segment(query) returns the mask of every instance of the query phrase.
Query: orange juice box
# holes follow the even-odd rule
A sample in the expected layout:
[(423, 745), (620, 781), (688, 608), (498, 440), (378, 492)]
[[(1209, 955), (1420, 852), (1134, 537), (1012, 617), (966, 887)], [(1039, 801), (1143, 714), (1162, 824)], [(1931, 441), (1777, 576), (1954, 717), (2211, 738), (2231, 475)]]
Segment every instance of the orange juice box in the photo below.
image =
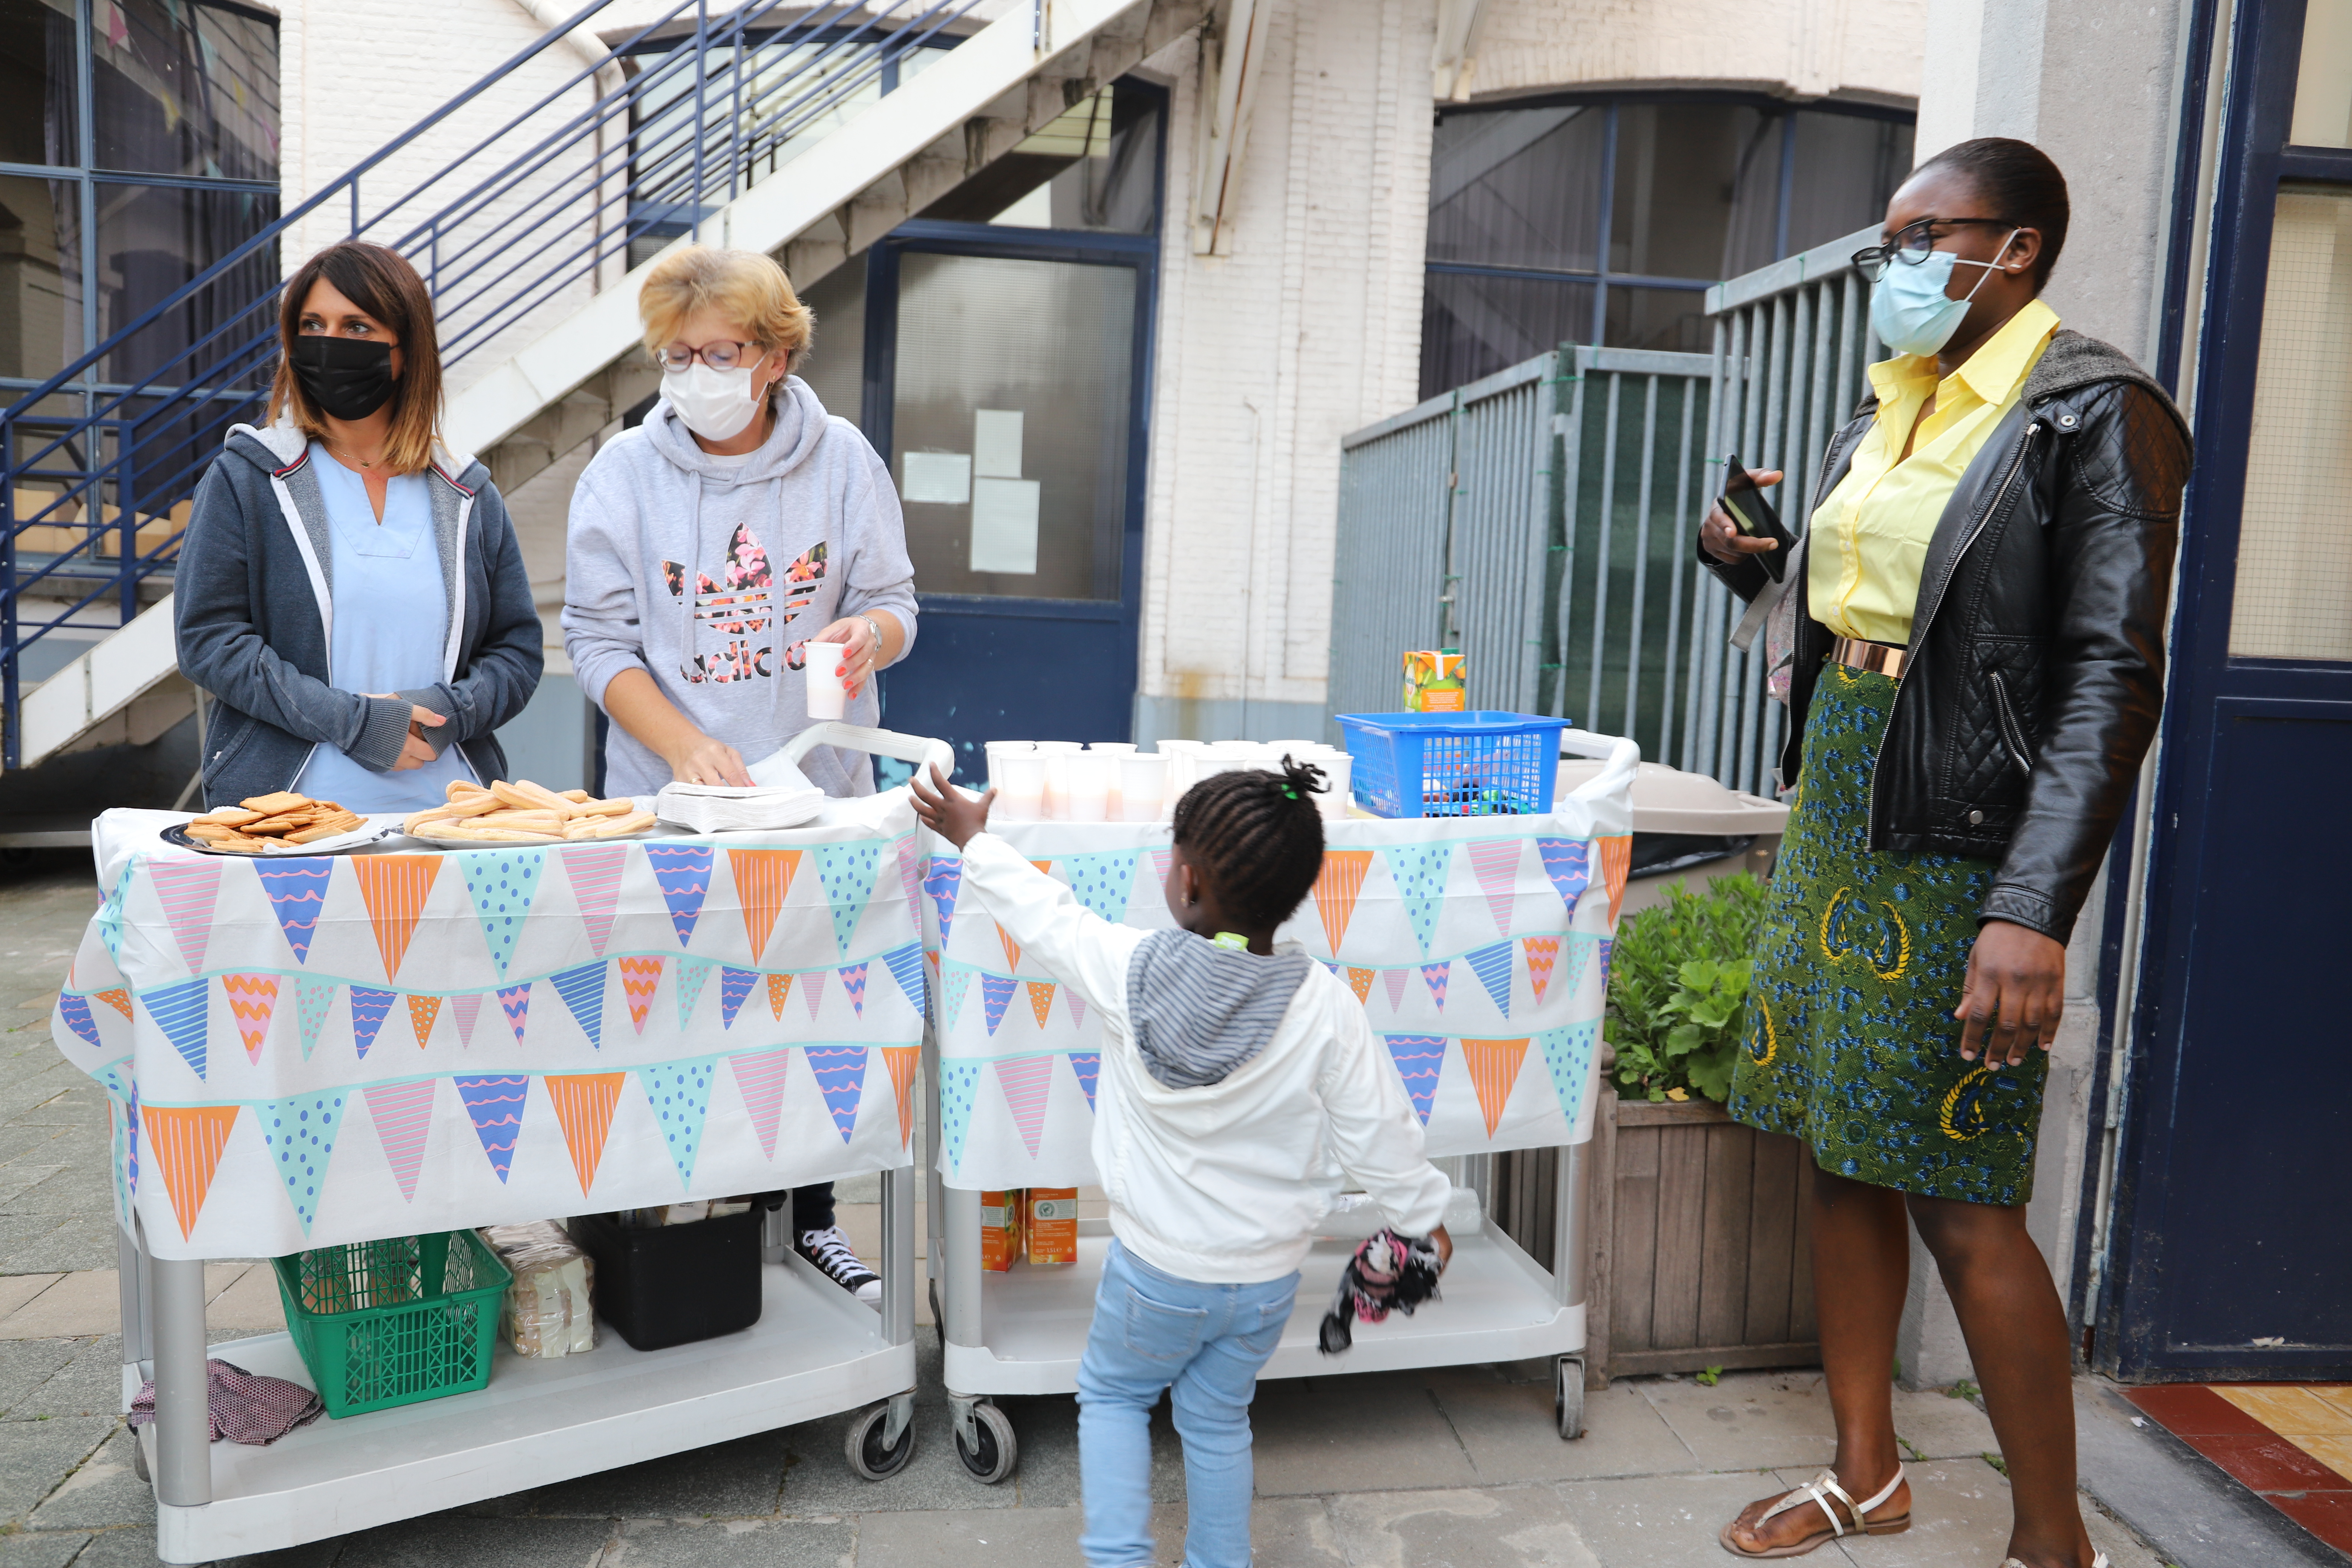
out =
[(985, 1271), (1007, 1272), (1022, 1251), (1022, 1216), (1025, 1194), (1020, 1190), (994, 1192), (982, 1191), (981, 1210), (982, 1263)]
[(1028, 1260), (1034, 1265), (1072, 1265), (1077, 1260), (1077, 1189), (1030, 1189), (1027, 1193), (1026, 1247)]
[(1466, 706), (1464, 656), (1457, 650), (1414, 650), (1403, 654), (1403, 710), (1463, 712)]

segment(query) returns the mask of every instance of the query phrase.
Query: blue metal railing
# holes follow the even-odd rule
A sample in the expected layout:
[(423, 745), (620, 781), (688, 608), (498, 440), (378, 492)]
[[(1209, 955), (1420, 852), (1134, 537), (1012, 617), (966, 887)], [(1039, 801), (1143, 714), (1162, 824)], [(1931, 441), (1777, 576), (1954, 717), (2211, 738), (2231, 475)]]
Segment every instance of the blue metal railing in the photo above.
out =
[[(232, 425), (260, 416), (278, 353), (278, 248), (306, 217), (348, 202), (348, 235), (389, 244), (417, 266), (434, 295), (445, 369), (481, 352), (620, 259), (626, 269), (633, 242), (683, 233), (782, 163), (790, 144), (865, 94), (887, 91), (916, 51), (950, 47), (981, 0), (799, 0), (786, 20), (784, 0), (752, 0), (715, 18), (709, 0), (683, 0), (554, 86), (373, 211), (362, 195), (393, 178), (388, 163), (604, 11), (613, 0), (593, 0), (0, 413), (0, 767), (21, 766), (21, 669), (25, 651), (58, 627), (103, 626), (109, 610), (123, 625), (138, 613), (141, 583), (170, 569), (196, 482)], [(107, 374), (142, 332), (184, 331), (189, 341), (141, 374)], [(617, 66), (626, 73), (620, 87), (602, 90), (598, 74)], [(25, 614), (36, 589), (44, 616)]]

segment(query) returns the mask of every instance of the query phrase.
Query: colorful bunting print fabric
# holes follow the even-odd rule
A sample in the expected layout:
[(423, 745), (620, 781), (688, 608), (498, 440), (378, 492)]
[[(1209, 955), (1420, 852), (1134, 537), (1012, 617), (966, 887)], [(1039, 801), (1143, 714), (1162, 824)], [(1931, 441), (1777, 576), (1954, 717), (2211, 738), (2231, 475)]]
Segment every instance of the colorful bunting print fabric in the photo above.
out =
[(838, 953), (846, 955), (851, 939), (872, 896), (880, 865), (881, 844), (871, 840), (818, 847), (814, 851), (818, 871), (832, 914)]
[(310, 1059), (326, 1026), (330, 1009), (339, 986), (335, 981), (318, 976), (296, 975), (293, 979), (301, 1057), (306, 1062)]
[(975, 971), (965, 967), (957, 967), (945, 972), (942, 982), (944, 1007), (948, 1027), (952, 1030), (960, 1018), (970, 984)]
[(1580, 986), (1588, 965), (1599, 944), (1599, 938), (1583, 932), (1572, 932), (1561, 937), (1560, 982), (1564, 994), (1572, 997)]
[(508, 1180), (520, 1131), (530, 1079), (525, 1074), (456, 1075), (451, 1079), (492, 1168), (502, 1184)]
[(1509, 1017), (1512, 994), (1512, 944), (1507, 940), (1470, 952), (1465, 958), (1498, 1012), (1506, 1018)]
[(1571, 1128), (1579, 1124), (1583, 1110), (1600, 1026), (1596, 1023), (1586, 1023), (1565, 1028), (1546, 1031), (1537, 1037), (1562, 1115)]
[(1377, 973), (1374, 969), (1349, 966), (1346, 971), (1347, 980), (1360, 1004), (1368, 1004), (1371, 984)]
[(660, 956), (647, 957), (624, 956), (617, 961), (623, 983), (625, 1002), (635, 1033), (642, 1036), (655, 994), (659, 983), (664, 961)]
[(1632, 847), (1631, 837), (1622, 835), (1599, 838), (1597, 845), (1610, 901), (1609, 927), (1613, 931), (1617, 924), (1629, 876)]
[(603, 958), (615, 915), (628, 847), (627, 844), (568, 847), (560, 851), (580, 918), (587, 936), (593, 956)]
[(1000, 924), (996, 929), (1008, 970), (1017, 972), (1020, 963), (1021, 947)]
[(388, 980), (395, 980), (444, 859), (439, 855), (368, 855), (350, 857), (347, 861), (360, 888)]
[(720, 975), (720, 1011), (722, 1028), (731, 1030), (741, 1009), (761, 977), (757, 972), (723, 965)]
[(694, 1008), (709, 975), (717, 966), (712, 961), (682, 956), (677, 962), (674, 984), (674, 996), (680, 1034), (688, 1031)]
[(999, 1059), (994, 1066), (999, 1086), (1020, 1138), (1034, 1160), (1042, 1135), (1055, 1057), (1042, 1054)]
[(1538, 837), (1536, 845), (1546, 874), (1563, 901), (1567, 919), (1573, 920), (1581, 895), (1590, 881), (1590, 846), (1586, 841)]
[(206, 1077), (208, 1058), (209, 981), (201, 977), (147, 993), (142, 998), (147, 1011), (183, 1060), (200, 1081)]
[(1062, 992), (1066, 1010), (1075, 1027), (1084, 1028), (1087, 1005), (1084, 998), (1074, 989), (1066, 985)]
[(780, 1116), (792, 1048), (782, 1047), (769, 1050), (736, 1055), (729, 1059), (738, 1088), (764, 1157), (773, 1159)]
[(927, 979), (924, 972), (923, 952), (919, 942), (909, 942), (884, 954), (885, 962), (910, 1007), (919, 1015), (927, 1013)]
[(252, 867), (287, 943), (298, 963), (306, 963), (323, 908), (336, 860), (332, 857), (257, 859)]
[(411, 994), (407, 999), (412, 1027), (419, 1049), (428, 1048), (431, 1033), (444, 1000), (438, 996)]
[(404, 1202), (413, 1202), (429, 1134), (436, 1079), (427, 1079), (407, 1082), (367, 1087), (363, 1093), (383, 1156)]
[(1391, 1012), (1401, 1011), (1404, 1004), (1405, 992), (1410, 980), (1410, 971), (1402, 968), (1389, 968), (1381, 971), (1382, 983)]
[(1109, 923), (1124, 923), (1131, 895), (1139, 850), (1116, 850), (1076, 854), (1062, 857), (1059, 863), (1068, 886), (1082, 905)]
[(119, 967), (121, 960), (122, 934), (127, 912), (126, 904), (135, 865), (127, 863), (123, 867), (112, 889), (104, 898), (93, 923), (93, 928), (100, 937), (112, 963)]
[(1422, 976), (1437, 1010), (1442, 1013), (1446, 1002), (1452, 964), (1451, 960), (1420, 966)]
[(606, 965), (599, 962), (562, 971), (550, 977), (562, 1000), (593, 1048), (601, 1049)]
[(470, 1047), (482, 1007), (483, 996), (478, 991), (455, 994), (449, 1000), (453, 1016), (458, 1032), (461, 1046)]
[(520, 847), (509, 849), (480, 850), (458, 856), (471, 904), (500, 980), (505, 978), (526, 919), (530, 911), (548, 854), (545, 848)]
[(583, 1197), (593, 1188), (626, 1074), (610, 1072), (577, 1075), (547, 1075), (541, 1079), (562, 1131)]
[(978, 1079), (985, 1063), (972, 1059), (943, 1059), (940, 1064), (941, 1078), (940, 1094), (942, 1139), (950, 1172), (961, 1170), (976, 1100)]
[(981, 972), (984, 1012), (989, 1037), (993, 1037), (1003, 1017), (1014, 992), (1016, 982), (1011, 977)]
[(134, 1016), (131, 994), (127, 988), (118, 986), (90, 993), (90, 1000), (103, 1003), (115, 1008), (126, 1021), (133, 1021)]
[(910, 833), (895, 839), (893, 848), (905, 907), (911, 920), (919, 922), (921, 877), (917, 835)]
[(310, 1230), (342, 1116), (344, 1094), (338, 1090), (285, 1099), (255, 1108), (262, 1135), (306, 1237)]
[(1474, 841), (1465, 847), (1476, 881), (1495, 923), (1496, 934), (1507, 939), (1510, 936), (1516, 900), (1517, 874), (1524, 841), (1518, 838)]
[(1559, 952), (1560, 939), (1556, 937), (1528, 937), (1521, 939), (1535, 1002), (1541, 1006)]
[(761, 960), (801, 862), (802, 851), (780, 849), (729, 849), (729, 857), (751, 958), (755, 963)]
[(842, 968), (838, 973), (844, 984), (845, 993), (848, 995), (858, 1016), (862, 1019), (866, 988), (867, 963), (860, 963)]
[(856, 1128), (866, 1069), (867, 1047), (858, 1045), (826, 1047), (810, 1047), (803, 1049), (804, 1056), (843, 1142), (848, 1142)]
[(218, 857), (203, 857), (184, 860), (158, 858), (148, 863), (149, 875), (159, 901), (190, 974), (202, 974), (210, 939), (217, 889), (225, 864)]
[(356, 985), (350, 986), (348, 994), (352, 1031), (357, 1056), (361, 1059), (365, 1059), (397, 994), (391, 990)]
[(1374, 854), (1371, 850), (1326, 850), (1311, 895), (1327, 937), (1328, 952), (1335, 955), (1340, 952), (1360, 894)]
[(1097, 1089), (1100, 1063), (1100, 1052), (1071, 1052), (1066, 1058), (1085, 1096), (1090, 1111), (1095, 1109)]
[(75, 1035), (80, 1038), (93, 1050), (101, 1050), (103, 1047), (88, 997), (69, 992), (62, 992), (58, 1004), (59, 1014)]
[(1439, 911), (1444, 897), (1453, 846), (1445, 842), (1405, 845), (1381, 850), (1423, 956), (1428, 954)]
[(922, 886), (932, 900), (943, 947), (950, 938), (953, 918), (960, 890), (962, 867), (961, 858), (935, 857), (928, 861)]
[(709, 845), (674, 842), (666, 844), (647, 843), (642, 847), (671, 919), (673, 928), (681, 949), (688, 945), (709, 891), (715, 849)]
[(1047, 981), (1028, 981), (1024, 984), (1033, 1014), (1041, 1031), (1047, 1027), (1053, 1000), (1056, 987), (1054, 982)]
[(690, 1190), (697, 1156), (701, 1142), (718, 1058), (707, 1057), (638, 1069), (640, 1078), (652, 1106), (683, 1190)]
[(910, 1147), (914, 1123), (912, 1095), (915, 1070), (920, 1053), (920, 1046), (880, 1047), (891, 1079), (902, 1149)]
[(518, 1047), (524, 1043), (527, 1027), (531, 985), (529, 982), (499, 988), (497, 994), (502, 1012)]
[(210, 1191), (222, 1154), (242, 1107), (235, 1106), (168, 1107), (149, 1105), (141, 1110), (153, 1164), (160, 1169), (183, 1240), (189, 1239)]
[(1464, 1038), (1460, 1044), (1489, 1138), (1493, 1137), (1526, 1057), (1529, 1041), (1526, 1038), (1496, 1040)]
[[(816, 970), (799, 976), (807, 1015), (812, 1024), (816, 1021), (820, 1013), (829, 972), (823, 970)], [(772, 976), (770, 995), (772, 1005), (778, 1002), (778, 992), (772, 987)], [(792, 980), (788, 977), (786, 983), (788, 987)]]
[(1444, 1036), (1382, 1035), (1417, 1118), (1426, 1128), (1442, 1073), (1446, 1041)]
[(766, 977), (767, 998), (772, 1019), (781, 1024), (794, 976), (789, 973), (771, 973)]

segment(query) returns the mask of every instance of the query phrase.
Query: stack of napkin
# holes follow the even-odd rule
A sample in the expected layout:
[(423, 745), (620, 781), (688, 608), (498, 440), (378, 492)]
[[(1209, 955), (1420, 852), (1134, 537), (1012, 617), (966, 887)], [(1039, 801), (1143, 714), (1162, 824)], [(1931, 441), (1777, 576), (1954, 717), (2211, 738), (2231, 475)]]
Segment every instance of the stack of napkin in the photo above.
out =
[(825, 795), (795, 765), (779, 752), (746, 768), (754, 784), (750, 786), (702, 785), (674, 782), (664, 786), (656, 798), (655, 811), (662, 820), (700, 834), (771, 830), (796, 826), (820, 814)]

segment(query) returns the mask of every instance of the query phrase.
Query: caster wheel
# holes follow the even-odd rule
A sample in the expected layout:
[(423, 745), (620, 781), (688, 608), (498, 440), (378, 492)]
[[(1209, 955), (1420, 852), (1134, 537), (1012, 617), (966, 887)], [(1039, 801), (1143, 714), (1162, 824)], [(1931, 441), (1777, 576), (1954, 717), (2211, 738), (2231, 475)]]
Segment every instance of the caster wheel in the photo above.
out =
[(915, 1433), (911, 1419), (903, 1430), (895, 1447), (887, 1449), (882, 1447), (889, 1409), (887, 1401), (863, 1412), (851, 1425), (844, 1448), (852, 1469), (864, 1480), (878, 1481), (903, 1470), (915, 1450)]
[(135, 1477), (142, 1482), (152, 1484), (152, 1479), (143, 1444), (134, 1432), (132, 1450), (132, 1466)]
[(1013, 1472), (1018, 1458), (1018, 1444), (1011, 1423), (1002, 1411), (991, 1404), (978, 1403), (972, 1409), (973, 1426), (978, 1444), (977, 1449), (967, 1448), (960, 1434), (957, 1438), (957, 1452), (968, 1472), (982, 1484), (999, 1484)]
[(1581, 1361), (1562, 1357), (1555, 1362), (1555, 1411), (1559, 1436), (1565, 1441), (1580, 1437), (1584, 1431), (1584, 1369)]

